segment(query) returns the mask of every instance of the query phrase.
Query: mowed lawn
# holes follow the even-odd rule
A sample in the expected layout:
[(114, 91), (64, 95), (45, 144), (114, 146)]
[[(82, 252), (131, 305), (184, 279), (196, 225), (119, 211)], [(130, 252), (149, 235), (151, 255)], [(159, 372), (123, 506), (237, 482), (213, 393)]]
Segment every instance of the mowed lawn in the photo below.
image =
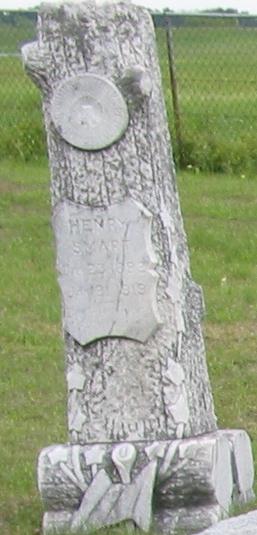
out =
[[(197, 25), (173, 28), (174, 60), (177, 86), (182, 144), (181, 149), (183, 166), (190, 165), (198, 169), (222, 172), (254, 173), (257, 167), (257, 128), (257, 28), (246, 29), (236, 26), (236, 21), (229, 19), (198, 19)], [(175, 139), (175, 132), (171, 101), (168, 63), (164, 29), (157, 31), (157, 37), (164, 89), (170, 125)], [(175, 151), (178, 155), (178, 146)]]
[(1, 81), (0, 90), (0, 113), (1, 117), (0, 128), (0, 160), (8, 156), (16, 159), (25, 160), (36, 159), (43, 156), (45, 151), (42, 117), (42, 109), (39, 89), (35, 86), (24, 71), (22, 66), (20, 57), (16, 57), (0, 56), (0, 77)]
[[(54, 265), (53, 237), (50, 222), (50, 210), (49, 181), (46, 160), (36, 164), (18, 164), (11, 161), (0, 163), (0, 215), (1, 253), (0, 260), (1, 323), (0, 398), (1, 409), (0, 426), (1, 445), (0, 466), (0, 535), (35, 535), (40, 533), (42, 511), (36, 485), (36, 459), (41, 447), (66, 440), (66, 403), (63, 350), (60, 319), (60, 300)], [(257, 241), (257, 180), (224, 175), (184, 173), (179, 176), (179, 184), (183, 213), (191, 251), (193, 278), (203, 286), (206, 300), (207, 314), (204, 326), (209, 369), (220, 427), (245, 428), (251, 435), (256, 460), (257, 456), (257, 269), (256, 261)]]

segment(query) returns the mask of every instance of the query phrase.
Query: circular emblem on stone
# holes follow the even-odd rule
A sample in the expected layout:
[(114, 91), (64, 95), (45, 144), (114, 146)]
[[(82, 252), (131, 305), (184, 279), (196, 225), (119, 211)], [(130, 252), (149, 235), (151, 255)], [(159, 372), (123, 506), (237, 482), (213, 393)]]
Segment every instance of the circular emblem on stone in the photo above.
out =
[(51, 107), (51, 116), (55, 126), (60, 135), (70, 144), (81, 149), (88, 150), (99, 150), (109, 146), (118, 140), (123, 135), (127, 128), (129, 119), (127, 107), (126, 103), (122, 95), (114, 83), (102, 76), (91, 74), (84, 74), (65, 81), (56, 90), (53, 97)]

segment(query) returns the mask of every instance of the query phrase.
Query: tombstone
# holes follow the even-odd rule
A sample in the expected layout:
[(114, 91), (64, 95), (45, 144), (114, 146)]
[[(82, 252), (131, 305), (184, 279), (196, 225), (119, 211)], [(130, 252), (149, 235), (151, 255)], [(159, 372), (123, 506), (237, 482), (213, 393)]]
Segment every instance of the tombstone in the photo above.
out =
[(243, 502), (252, 498), (253, 470), (249, 436), (243, 431), (218, 431), (207, 369), (200, 322), (204, 311), (202, 290), (191, 278), (188, 251), (179, 202), (162, 93), (153, 26), (148, 11), (125, 2), (100, 5), (90, 1), (79, 4), (44, 4), (39, 11), (38, 41), (23, 47), (24, 64), (30, 76), (41, 89), (50, 163), (53, 222), (56, 245), (58, 280), (61, 288), (68, 392), (68, 444), (48, 446), (40, 453), (38, 465), (38, 483), (45, 510), (43, 525), (45, 534), (66, 530), (74, 534), (128, 520), (147, 532), (151, 526), (161, 533), (173, 533), (176, 528), (186, 529), (188, 534), (206, 528), (221, 518), (234, 500)]

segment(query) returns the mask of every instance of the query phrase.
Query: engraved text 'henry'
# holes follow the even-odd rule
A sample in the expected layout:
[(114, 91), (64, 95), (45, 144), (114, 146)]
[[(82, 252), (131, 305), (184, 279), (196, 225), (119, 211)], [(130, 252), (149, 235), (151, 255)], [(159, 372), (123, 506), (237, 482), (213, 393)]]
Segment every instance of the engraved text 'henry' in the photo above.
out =
[(55, 207), (53, 219), (57, 245), (57, 266), (64, 304), (64, 327), (79, 343), (83, 345), (100, 338), (111, 336), (131, 338), (144, 343), (160, 324), (156, 300), (156, 286), (158, 277), (154, 269), (156, 262), (151, 242), (151, 213), (139, 203), (128, 199), (121, 203), (105, 208), (89, 208), (65, 200)]

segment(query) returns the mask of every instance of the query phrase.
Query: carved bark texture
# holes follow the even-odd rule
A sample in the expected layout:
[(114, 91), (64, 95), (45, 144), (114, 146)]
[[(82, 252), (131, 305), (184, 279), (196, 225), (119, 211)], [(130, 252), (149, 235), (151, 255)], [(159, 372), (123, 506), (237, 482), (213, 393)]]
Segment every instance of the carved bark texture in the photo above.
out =
[(252, 459), (248, 435), (242, 430), (223, 430), (188, 439), (165, 441), (88, 445), (57, 445), (46, 448), (40, 453), (38, 467), (38, 483), (43, 504), (47, 512), (44, 517), (45, 533), (51, 532), (53, 528), (61, 527), (69, 531), (92, 528), (114, 524), (123, 520), (133, 520), (137, 526), (146, 531), (151, 527), (156, 531), (168, 535), (179, 529), (184, 530), (189, 534), (197, 532), (227, 516), (234, 497), (240, 496), (245, 499), (253, 496), (252, 486), (253, 482)]
[[(181, 216), (162, 93), (159, 67), (157, 58), (154, 32), (148, 11), (126, 3), (98, 6), (91, 2), (78, 5), (43, 5), (39, 15), (38, 32), (38, 45), (24, 50), (24, 61), (34, 80), (41, 84), (52, 181), (52, 206), (65, 199), (90, 207), (106, 207), (130, 198), (143, 204), (153, 215), (152, 242), (157, 258), (156, 272), (159, 276), (157, 299), (162, 325), (145, 344), (122, 338), (104, 338), (82, 347), (66, 331), (65, 336), (68, 375), (76, 366), (81, 369), (85, 379), (83, 386), (70, 389), (68, 406), (70, 438), (72, 443), (87, 443), (100, 441), (149, 440), (188, 437), (215, 430), (216, 422), (206, 363), (204, 346), (200, 324), (203, 311), (202, 291), (191, 279), (187, 245)], [(151, 75), (152, 88), (150, 97), (133, 100), (131, 91), (127, 99), (130, 115), (129, 126), (124, 136), (111, 147), (95, 152), (88, 152), (74, 148), (63, 140), (54, 127), (50, 113), (51, 98), (61, 82), (79, 74), (94, 73), (106, 77), (122, 89), (122, 79), (138, 65)], [(150, 93), (143, 82), (142, 95)], [(176, 375), (179, 369), (179, 380), (173, 377), (172, 369)]]
[[(38, 466), (38, 484), (43, 503), (47, 511), (71, 510), (78, 509), (82, 501), (83, 496), (90, 486), (96, 475), (103, 472), (109, 476), (114, 486), (124, 482), (125, 487), (142, 475), (142, 471), (154, 461), (158, 461), (157, 477), (155, 483), (153, 506), (154, 514), (161, 510), (175, 510), (185, 507), (200, 507), (206, 505), (218, 505), (227, 513), (231, 502), (233, 489), (232, 468), (232, 462), (230, 446), (225, 433), (219, 431), (215, 433), (189, 439), (178, 440), (170, 442), (166, 441), (152, 443), (140, 442), (129, 444), (135, 451), (135, 458), (129, 473), (129, 479), (125, 480), (121, 476), (114, 461), (113, 453), (118, 446), (110, 443), (99, 446), (58, 445), (45, 448), (40, 454)], [(236, 475), (233, 483), (237, 486)], [(248, 491), (253, 487), (247, 485)]]

